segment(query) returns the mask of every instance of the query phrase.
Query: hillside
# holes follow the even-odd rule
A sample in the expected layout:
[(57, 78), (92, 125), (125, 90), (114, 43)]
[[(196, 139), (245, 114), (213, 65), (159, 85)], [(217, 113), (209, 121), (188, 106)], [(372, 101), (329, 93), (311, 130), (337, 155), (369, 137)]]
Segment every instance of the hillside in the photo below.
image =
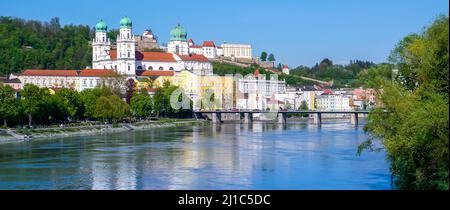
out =
[[(259, 68), (260, 74), (266, 74), (267, 78), (269, 79), (270, 74), (274, 74), (272, 73), (267, 71), (263, 68), (259, 67), (259, 66), (254, 64), (249, 67), (241, 67), (229, 64), (220, 63), (216, 62), (213, 62), (214, 73), (218, 75), (223, 76), (229, 74), (240, 74), (244, 76), (249, 74), (253, 74), (257, 68), (258, 70)], [(314, 82), (306, 80), (301, 79), (301, 78), (294, 75), (279, 75), (278, 79), (281, 80), (286, 80), (286, 83), (290, 86), (298, 86), (311, 85), (315, 84)]]
[(54, 18), (49, 22), (43, 22), (31, 20), (25, 20), (17, 18), (4, 17), (0, 17), (0, 76), (4, 76), (12, 73), (16, 73), (28, 68), (45, 69), (83, 69), (87, 66), (91, 66), (92, 50), (89, 43), (95, 32), (88, 26), (80, 25), (73, 25), (61, 26), (58, 18)]

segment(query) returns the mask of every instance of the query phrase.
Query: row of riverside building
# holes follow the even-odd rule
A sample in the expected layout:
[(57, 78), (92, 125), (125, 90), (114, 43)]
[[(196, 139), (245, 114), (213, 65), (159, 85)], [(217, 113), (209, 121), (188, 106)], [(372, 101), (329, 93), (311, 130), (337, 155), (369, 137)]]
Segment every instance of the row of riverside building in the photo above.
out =
[[(164, 52), (145, 52), (138, 42), (149, 43), (153, 46), (158, 46), (155, 38), (150, 29), (146, 30), (143, 36), (138, 36), (133, 35), (131, 18), (125, 17), (120, 21), (120, 29), (115, 44), (107, 37), (108, 27), (104, 21), (100, 21), (95, 27), (95, 37), (92, 41), (92, 67), (78, 70), (62, 70), (28, 69), (17, 75), (11, 74), (8, 79), (2, 78), (0, 82), (19, 90), (26, 84), (33, 84), (43, 88), (54, 89), (69, 88), (80, 92), (103, 85), (109, 86), (119, 78), (124, 81), (133, 80), (136, 84), (136, 88), (145, 90), (151, 95), (155, 93), (155, 88), (161, 86), (167, 81), (174, 85), (178, 86), (192, 99), (195, 109), (234, 109), (265, 110), (269, 108), (299, 109), (302, 103), (306, 103), (309, 109), (332, 110), (344, 110), (366, 108), (366, 104), (374, 104), (373, 94), (363, 90), (345, 91), (335, 92), (308, 87), (292, 89), (287, 87), (285, 81), (280, 81), (276, 77), (268, 79), (257, 70), (252, 75), (232, 76), (214, 76), (212, 61), (220, 57), (244, 59), (252, 60), (252, 49), (250, 44), (223, 44), (217, 47), (213, 41), (206, 41), (201, 45), (196, 45), (192, 39), (188, 39), (186, 30), (179, 24), (170, 31), (170, 41), (167, 46), (160, 47)], [(215, 100), (214, 106), (204, 107), (200, 101), (210, 97), (213, 93)], [(284, 73), (289, 74), (287, 66)]]

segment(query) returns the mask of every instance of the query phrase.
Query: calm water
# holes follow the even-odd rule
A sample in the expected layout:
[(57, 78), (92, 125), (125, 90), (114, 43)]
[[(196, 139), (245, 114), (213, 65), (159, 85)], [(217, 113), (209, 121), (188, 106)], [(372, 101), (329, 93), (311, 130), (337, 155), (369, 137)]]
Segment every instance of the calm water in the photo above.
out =
[(77, 137), (54, 140), (44, 140), (32, 142), (12, 143), (0, 145), (0, 189), (391, 189), (389, 167), (383, 152), (377, 153), (366, 152), (361, 156), (356, 155), (358, 144), (367, 138), (361, 128), (356, 129), (352, 124), (342, 123), (324, 124), (321, 128), (303, 123), (295, 123), (285, 126), (266, 124), (256, 124), (252, 126), (236, 124), (215, 125), (189, 127), (167, 128), (91, 137)]

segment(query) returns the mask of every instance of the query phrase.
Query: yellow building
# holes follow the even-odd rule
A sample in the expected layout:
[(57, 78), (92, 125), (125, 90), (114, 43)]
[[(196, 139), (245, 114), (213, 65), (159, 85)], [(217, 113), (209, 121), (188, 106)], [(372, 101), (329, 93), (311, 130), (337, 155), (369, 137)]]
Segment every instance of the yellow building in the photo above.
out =
[(155, 87), (160, 87), (167, 81), (174, 85), (183, 89), (185, 94), (189, 96), (193, 101), (194, 105), (194, 109), (210, 110), (221, 109), (231, 109), (235, 107), (235, 102), (234, 95), (235, 89), (233, 77), (215, 76), (201, 76), (188, 71), (183, 71), (173, 76), (162, 76), (155, 79), (154, 84)]

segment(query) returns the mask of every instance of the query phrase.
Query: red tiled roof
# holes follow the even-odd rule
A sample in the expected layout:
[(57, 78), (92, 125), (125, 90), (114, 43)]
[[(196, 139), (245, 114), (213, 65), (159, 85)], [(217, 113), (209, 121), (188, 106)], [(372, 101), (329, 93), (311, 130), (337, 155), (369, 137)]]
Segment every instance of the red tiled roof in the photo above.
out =
[(333, 91), (331, 89), (328, 89), (324, 90), (323, 94), (333, 94)]
[(190, 43), (194, 43), (193, 39), (192, 38), (187, 41)]
[(152, 93), (154, 93), (158, 90), (155, 88), (147, 88), (147, 92)]
[(283, 68), (285, 68), (289, 69), (288, 65), (283, 65)]
[(114, 70), (98, 69), (85, 69), (80, 71), (80, 75), (78, 76), (85, 77), (105, 77), (117, 75), (117, 74)]
[(184, 55), (177, 55), (184, 61), (190, 61), (205, 62), (209, 62), (208, 58), (207, 58), (203, 55), (196, 54), (192, 54), (188, 56)]
[(215, 47), (215, 45), (213, 41), (205, 41), (203, 44), (204, 47)]
[(150, 61), (169, 62), (176, 62), (176, 61), (171, 53), (159, 52), (142, 52), (136, 51), (136, 60)]
[(22, 74), (22, 75), (27, 76), (77, 76), (77, 71), (75, 70), (25, 70)]
[(174, 76), (175, 72), (173, 71), (161, 71), (163, 70), (157, 71), (149, 71), (143, 70), (140, 70), (136, 71), (137, 76), (148, 76), (152, 77), (161, 76)]
[(22, 74), (22, 75), (27, 76), (73, 76), (90, 77), (94, 77), (111, 76), (115, 74), (116, 73), (112, 70), (96, 69), (85, 69), (80, 71), (74, 70), (25, 70)]
[(196, 45), (192, 45), (194, 46), (190, 46), (190, 48), (202, 48), (202, 46)]

